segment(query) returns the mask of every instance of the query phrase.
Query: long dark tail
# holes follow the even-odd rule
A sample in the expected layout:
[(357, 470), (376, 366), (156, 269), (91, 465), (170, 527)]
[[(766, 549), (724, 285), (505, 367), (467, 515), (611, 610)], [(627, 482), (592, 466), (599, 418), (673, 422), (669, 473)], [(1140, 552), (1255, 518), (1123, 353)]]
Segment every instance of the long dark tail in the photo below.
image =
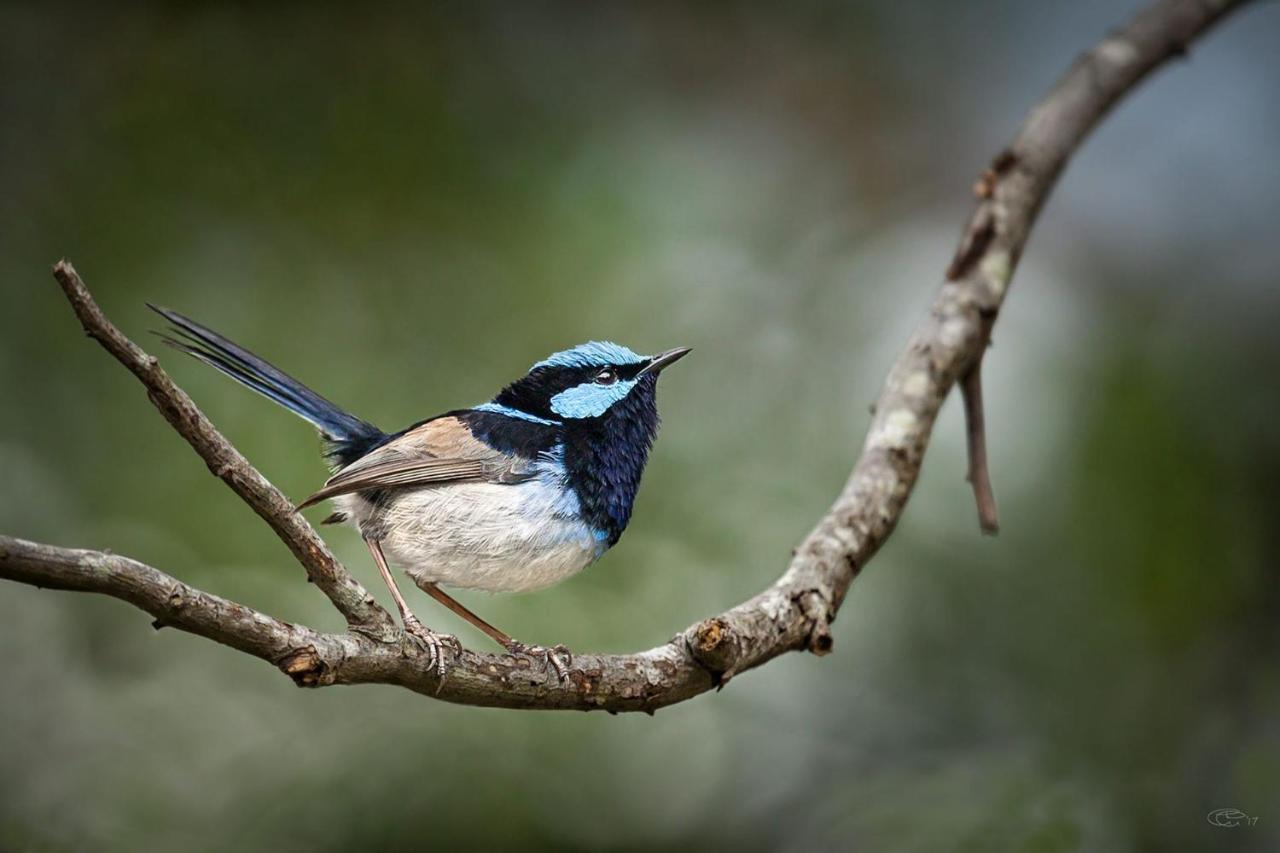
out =
[(380, 429), (349, 413), (267, 362), (208, 328), (176, 312), (147, 303), (149, 307), (171, 323), (174, 336), (157, 332), (166, 344), (188, 354), (284, 407), (316, 426), (326, 443), (326, 456), (339, 465), (349, 464), (385, 440), (386, 436)]

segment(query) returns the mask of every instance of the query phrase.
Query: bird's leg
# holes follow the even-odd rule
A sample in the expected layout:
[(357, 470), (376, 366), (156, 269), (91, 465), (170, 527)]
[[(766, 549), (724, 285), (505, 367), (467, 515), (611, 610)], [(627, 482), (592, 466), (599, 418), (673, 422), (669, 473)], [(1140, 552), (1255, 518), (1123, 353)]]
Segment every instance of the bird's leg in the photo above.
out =
[(440, 603), (490, 637), (512, 655), (524, 655), (543, 659), (544, 671), (554, 669), (559, 680), (564, 683), (568, 678), (568, 667), (572, 665), (572, 654), (565, 646), (559, 645), (549, 648), (534, 645), (530, 646), (515, 640), (474, 613), (443, 591), (435, 583), (418, 581), (419, 587)]
[(461, 653), (461, 646), (456, 637), (435, 632), (425, 627), (412, 612), (397, 587), (378, 540), (374, 539), (364, 539), (399, 610), (405, 631), (419, 643), (429, 654), (428, 666), (434, 666), (442, 679), (448, 669), (444, 659), (443, 645), (450, 645), (457, 655)]
[(487, 635), (500, 645), (506, 648), (514, 642), (512, 638), (477, 615), (443, 591), (434, 582), (418, 582), (420, 588), (440, 603)]

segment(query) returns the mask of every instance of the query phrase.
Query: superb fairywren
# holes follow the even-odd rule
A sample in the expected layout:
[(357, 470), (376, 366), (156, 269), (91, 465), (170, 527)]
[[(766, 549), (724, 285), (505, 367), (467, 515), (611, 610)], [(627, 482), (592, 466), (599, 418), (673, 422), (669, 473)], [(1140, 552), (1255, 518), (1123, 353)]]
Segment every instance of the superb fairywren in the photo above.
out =
[(484, 621), (441, 590), (438, 585), (506, 592), (545, 588), (582, 570), (616, 543), (626, 527), (659, 421), (655, 399), (659, 372), (691, 351), (683, 347), (645, 357), (615, 343), (591, 342), (551, 355), (484, 404), (441, 414), (390, 435), (347, 412), (247, 350), (176, 312), (150, 306), (173, 324), (174, 337), (161, 335), (166, 343), (194, 357), (297, 414), (319, 428), (334, 474), (299, 509), (330, 499), (337, 509), (324, 523), (352, 522), (364, 539), (400, 611), (405, 630), (423, 645), (441, 676), (445, 671), (444, 645), (460, 651), (456, 638), (424, 628), (400, 594), (387, 562), (403, 567), (419, 587), (514, 653), (539, 653), (565, 679), (564, 648), (527, 647)]

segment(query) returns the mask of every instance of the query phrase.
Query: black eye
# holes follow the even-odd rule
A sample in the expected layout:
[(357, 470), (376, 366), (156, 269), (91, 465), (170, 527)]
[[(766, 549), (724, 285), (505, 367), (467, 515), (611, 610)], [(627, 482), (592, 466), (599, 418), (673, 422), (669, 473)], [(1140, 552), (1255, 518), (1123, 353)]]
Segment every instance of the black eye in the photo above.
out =
[(611, 368), (605, 368), (598, 373), (594, 378), (595, 384), (608, 385), (614, 384), (618, 379), (616, 372)]

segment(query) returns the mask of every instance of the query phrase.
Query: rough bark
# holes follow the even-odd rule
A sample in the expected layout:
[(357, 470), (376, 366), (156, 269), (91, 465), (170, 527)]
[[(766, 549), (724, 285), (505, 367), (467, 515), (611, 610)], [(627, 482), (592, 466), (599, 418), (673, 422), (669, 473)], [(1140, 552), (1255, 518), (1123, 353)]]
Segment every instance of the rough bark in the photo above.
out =
[(345, 618), (350, 628), (387, 639), (395, 632), (394, 620), (332, 554), (323, 540), (302, 516), (294, 511), (293, 504), (246, 460), (160, 367), (157, 361), (118, 330), (100, 309), (70, 263), (64, 260), (54, 266), (54, 275), (87, 335), (94, 339), (141, 382), (154, 406), (205, 462), (213, 474), (222, 480), (275, 531), (306, 571), (309, 579), (321, 589)]
[(859, 458), (842, 492), (795, 552), (782, 578), (750, 600), (690, 627), (663, 645), (631, 655), (576, 655), (569, 682), (562, 684), (526, 659), (464, 651), (442, 681), (422, 653), (396, 630), (392, 619), (335, 558), (293, 506), (232, 447), (155, 362), (107, 321), (68, 262), (58, 263), (54, 272), (87, 332), (136, 375), (161, 413), (228, 485), (269, 524), (347, 620), (347, 633), (324, 633), (282, 621), (188, 585), (139, 561), (103, 552), (67, 549), (0, 535), (0, 577), (37, 586), (110, 595), (147, 611), (162, 625), (200, 635), (271, 662), (303, 686), (366, 683), (395, 684), (451, 702), (500, 708), (653, 711), (709, 690), (788, 651), (830, 652), (832, 645), (830, 626), (854, 579), (894, 529), (917, 478), (934, 422), (952, 386), (965, 377), (971, 452), (978, 439), (983, 458), (970, 458), (984, 528), (994, 525), (994, 501), (984, 508), (985, 460), (978, 367), (1032, 225), (1068, 158), (1107, 111), (1154, 68), (1185, 53), (1190, 43), (1244, 0), (1161, 0), (1082, 56), (1029, 115), (1012, 143), (996, 157), (974, 186), (978, 201), (934, 304), (889, 372)]

